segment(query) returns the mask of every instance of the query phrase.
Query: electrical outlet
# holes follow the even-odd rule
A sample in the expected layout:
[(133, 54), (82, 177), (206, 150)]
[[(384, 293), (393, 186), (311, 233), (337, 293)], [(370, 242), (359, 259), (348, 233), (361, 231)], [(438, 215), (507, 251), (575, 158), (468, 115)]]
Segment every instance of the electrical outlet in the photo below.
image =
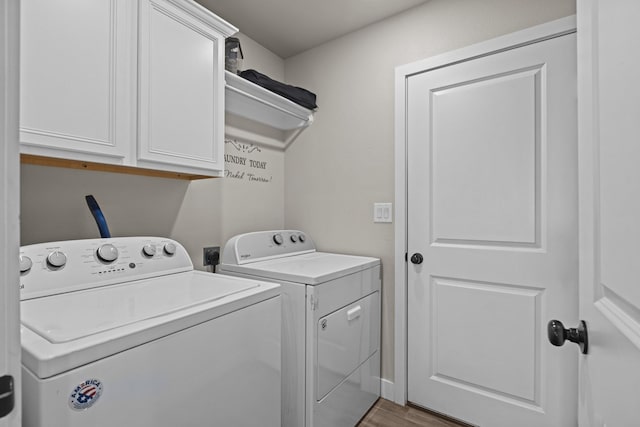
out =
[(220, 246), (214, 246), (212, 247), (207, 247), (203, 248), (203, 266), (210, 266), (210, 265), (215, 267), (219, 262), (220, 258)]

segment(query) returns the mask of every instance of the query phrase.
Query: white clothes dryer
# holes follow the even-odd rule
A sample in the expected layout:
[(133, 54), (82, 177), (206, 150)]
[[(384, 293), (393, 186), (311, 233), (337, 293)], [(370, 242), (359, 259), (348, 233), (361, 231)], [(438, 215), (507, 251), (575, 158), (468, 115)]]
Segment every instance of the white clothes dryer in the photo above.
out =
[(380, 306), (381, 272), (380, 261), (375, 258), (318, 252), (311, 238), (302, 232), (294, 230), (278, 230), (249, 233), (235, 236), (226, 243), (218, 273), (274, 282), (281, 284), (282, 304), (282, 405), (283, 427), (352, 427), (364, 416), (380, 395)]
[(186, 250), (174, 240), (151, 237), (128, 237), (55, 242), (24, 246), (20, 252), (21, 321), (23, 401), (23, 425), (27, 427), (134, 426), (138, 427), (179, 426), (280, 426), (280, 294), (279, 285), (194, 271)]

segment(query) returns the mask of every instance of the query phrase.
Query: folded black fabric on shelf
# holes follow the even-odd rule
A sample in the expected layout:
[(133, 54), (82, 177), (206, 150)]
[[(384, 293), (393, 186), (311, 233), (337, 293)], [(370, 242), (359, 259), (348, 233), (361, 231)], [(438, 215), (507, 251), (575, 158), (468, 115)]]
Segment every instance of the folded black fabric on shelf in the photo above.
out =
[(315, 94), (305, 89), (279, 82), (253, 69), (241, 71), (240, 76), (264, 88), (280, 95), (308, 109), (316, 109), (317, 107)]

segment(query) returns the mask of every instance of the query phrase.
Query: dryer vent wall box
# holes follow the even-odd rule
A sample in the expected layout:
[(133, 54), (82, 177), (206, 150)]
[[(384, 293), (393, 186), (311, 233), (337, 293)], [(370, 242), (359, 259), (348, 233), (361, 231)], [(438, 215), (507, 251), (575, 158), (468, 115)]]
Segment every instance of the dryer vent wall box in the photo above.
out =
[(126, 237), (42, 243), (22, 247), (20, 253), (21, 321), (23, 397), (23, 426), (28, 427), (132, 426), (145, 427), (189, 425), (262, 426), (280, 427), (281, 423), (280, 366), (281, 301), (279, 284), (270, 283), (195, 271), (184, 247), (174, 240), (155, 237)]
[(224, 248), (218, 273), (280, 283), (283, 297), (282, 314), (282, 401), (283, 427), (303, 427), (355, 425), (380, 396), (380, 261), (375, 258), (317, 252), (313, 241), (306, 233), (295, 230), (276, 230), (238, 235), (229, 240)]

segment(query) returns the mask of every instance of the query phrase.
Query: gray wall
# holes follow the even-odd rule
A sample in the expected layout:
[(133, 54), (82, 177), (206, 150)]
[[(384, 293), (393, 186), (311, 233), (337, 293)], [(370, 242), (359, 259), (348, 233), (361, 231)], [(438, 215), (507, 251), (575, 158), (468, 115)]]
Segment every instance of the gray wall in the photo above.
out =
[[(282, 228), (284, 215), (284, 152), (261, 147), (250, 155), (257, 160), (266, 161), (269, 169), (258, 171), (227, 165), (231, 169), (241, 172), (268, 174), (269, 183), (230, 178), (189, 181), (28, 165), (21, 166), (21, 245), (50, 241), (99, 237), (98, 229), (85, 203), (84, 195), (93, 194), (102, 208), (113, 236), (151, 235), (171, 237), (182, 243), (188, 251), (196, 268), (202, 269), (202, 250), (203, 246), (222, 245), (234, 234), (250, 231)], [(258, 68), (280, 80), (284, 79), (284, 61), (246, 36), (239, 34), (245, 57), (245, 68)], [(232, 154), (235, 149), (227, 142), (225, 151)], [(251, 143), (251, 141), (233, 141), (237, 143)]]
[(285, 76), (288, 83), (304, 87), (317, 93), (319, 109), (312, 127), (301, 135), (286, 152), (285, 195), (285, 227), (305, 230), (312, 236), (321, 250), (369, 255), (381, 258), (384, 270), (383, 285), (382, 376), (393, 382), (394, 320), (394, 287), (402, 284), (394, 284), (393, 224), (374, 224), (372, 220), (373, 202), (394, 202), (394, 67), (576, 13), (574, 0), (433, 0), (411, 10), (285, 60)]

